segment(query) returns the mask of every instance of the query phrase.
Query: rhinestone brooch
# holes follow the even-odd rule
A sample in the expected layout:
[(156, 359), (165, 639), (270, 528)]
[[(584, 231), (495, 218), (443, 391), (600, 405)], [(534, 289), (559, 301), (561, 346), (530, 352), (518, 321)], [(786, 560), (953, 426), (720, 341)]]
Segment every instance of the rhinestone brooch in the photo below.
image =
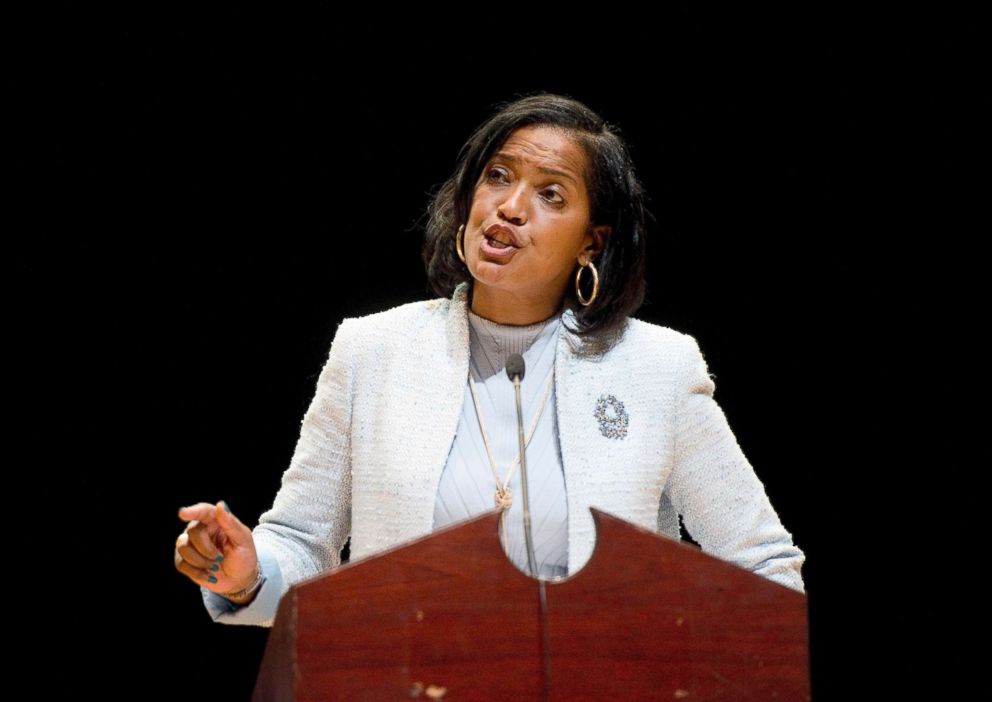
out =
[(615, 438), (622, 439), (626, 437), (629, 421), (629, 417), (624, 408), (624, 404), (612, 395), (601, 395), (598, 399), (594, 415), (599, 423), (601, 433), (607, 438)]

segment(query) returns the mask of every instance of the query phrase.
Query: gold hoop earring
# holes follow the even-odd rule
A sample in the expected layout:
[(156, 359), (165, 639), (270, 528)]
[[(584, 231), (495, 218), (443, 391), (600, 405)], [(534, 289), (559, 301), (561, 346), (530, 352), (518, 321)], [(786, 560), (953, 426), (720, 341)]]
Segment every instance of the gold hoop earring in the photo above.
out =
[(463, 231), (466, 225), (462, 224), (457, 231), (455, 236), (456, 242), (456, 249), (458, 256), (463, 263), (466, 263), (466, 259), (464, 255), (461, 237)]
[[(580, 303), (584, 306), (589, 306), (597, 297), (599, 290), (599, 281), (598, 272), (590, 259), (584, 266), (581, 263), (576, 275), (575, 284), (576, 294)], [(580, 287), (581, 272), (587, 268), (591, 270), (593, 277), (593, 289), (591, 297), (587, 300), (583, 297)]]

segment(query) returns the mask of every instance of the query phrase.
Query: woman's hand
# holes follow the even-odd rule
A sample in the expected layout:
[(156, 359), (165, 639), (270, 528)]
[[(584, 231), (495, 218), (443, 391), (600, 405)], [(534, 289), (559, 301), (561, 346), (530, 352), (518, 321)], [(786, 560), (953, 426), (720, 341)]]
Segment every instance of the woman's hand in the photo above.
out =
[(189, 523), (183, 533), (177, 538), (174, 557), (177, 570), (207, 589), (220, 595), (237, 592), (251, 585), (255, 578), (258, 559), (251, 530), (230, 512), (225, 501), (216, 504), (200, 503), (179, 509), (179, 518)]

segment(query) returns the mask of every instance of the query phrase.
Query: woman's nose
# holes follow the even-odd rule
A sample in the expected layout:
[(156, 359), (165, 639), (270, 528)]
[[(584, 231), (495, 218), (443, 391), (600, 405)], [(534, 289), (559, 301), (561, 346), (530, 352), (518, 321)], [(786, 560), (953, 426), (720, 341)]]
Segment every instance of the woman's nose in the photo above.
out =
[(502, 218), (513, 222), (518, 225), (525, 223), (527, 218), (526, 207), (525, 208), (526, 199), (524, 191), (525, 187), (521, 184), (511, 190), (501, 204), (497, 208), (498, 215)]

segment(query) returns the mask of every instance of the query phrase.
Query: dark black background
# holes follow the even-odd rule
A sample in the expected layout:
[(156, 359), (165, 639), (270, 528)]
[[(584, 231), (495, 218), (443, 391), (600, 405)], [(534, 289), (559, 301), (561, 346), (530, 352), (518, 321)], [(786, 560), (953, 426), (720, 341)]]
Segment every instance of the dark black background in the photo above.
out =
[(745, 14), (677, 6), (649, 22), (584, 19), (580, 29), (560, 29), (545, 12), (504, 9), (454, 29), (405, 27), (397, 40), (383, 27), (346, 22), (329, 6), (308, 14), (124, 17), (64, 11), (33, 27), (8, 60), (9, 168), (14, 250), (9, 262), (18, 407), (16, 476), (30, 479), (13, 497), (28, 513), (16, 547), (25, 588), (53, 587), (30, 621), (55, 672), (36, 690), (101, 691), (104, 698), (141, 698), (151, 691), (219, 700), (248, 699), (268, 630), (213, 624), (195, 587), (172, 568), (179, 505), (225, 499), (249, 525), (272, 503), (338, 321), (429, 296), (419, 253), (428, 191), (450, 174), (459, 145), (499, 102), (536, 90), (566, 93), (596, 109), (628, 138), (658, 221), (649, 246), (650, 298), (637, 317), (695, 334), (717, 380), (716, 397), (806, 560), (815, 700), (960, 693), (984, 678), (977, 653), (961, 636), (978, 624), (983, 497), (977, 478), (988, 466), (985, 364), (988, 130), (987, 33), (969, 18), (918, 18), (910, 27), (890, 18)]

